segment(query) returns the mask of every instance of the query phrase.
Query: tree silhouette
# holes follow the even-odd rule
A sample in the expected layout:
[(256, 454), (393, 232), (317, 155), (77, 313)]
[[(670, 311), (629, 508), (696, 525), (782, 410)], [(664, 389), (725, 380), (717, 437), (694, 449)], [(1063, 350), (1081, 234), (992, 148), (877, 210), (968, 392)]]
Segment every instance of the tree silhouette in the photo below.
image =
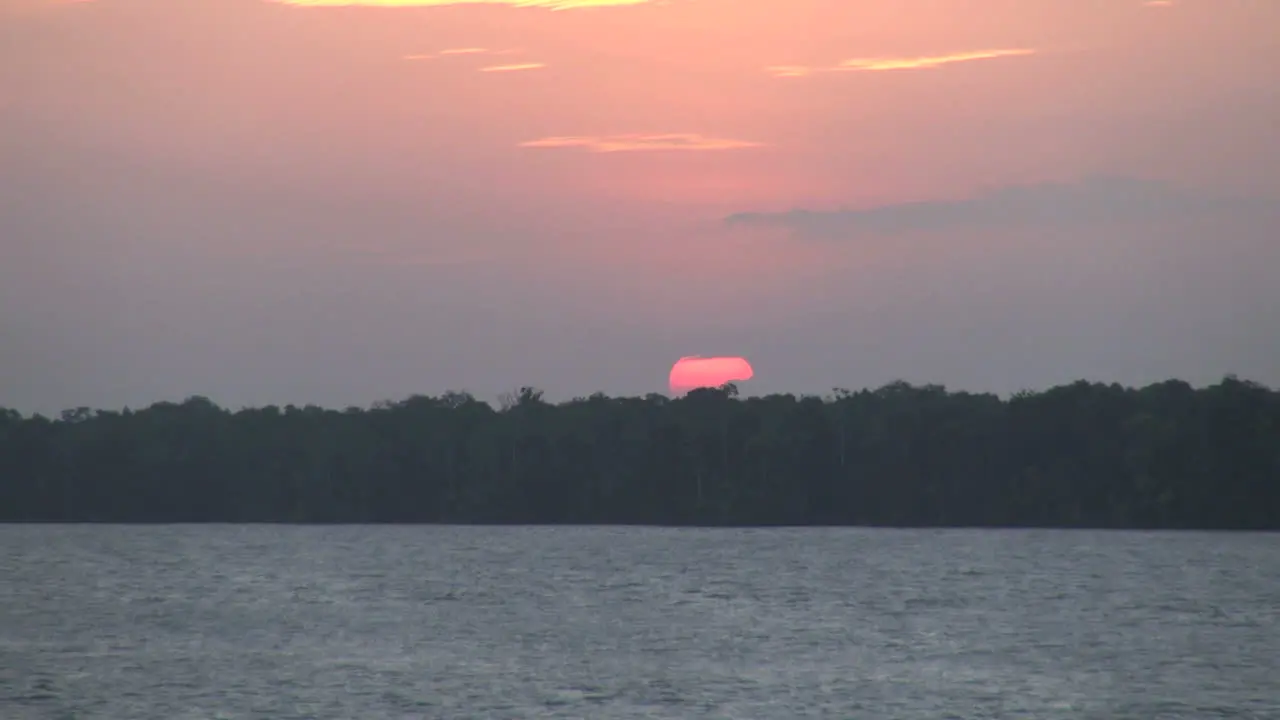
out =
[(464, 391), (379, 402), (369, 408), (268, 407), (229, 411), (202, 397), (121, 412), (74, 408), (52, 420), (0, 408), (0, 521), (233, 522), (645, 523), (650, 524), (995, 526), (1280, 529), (1280, 392), (1229, 376), (1214, 386), (1198, 389), (1176, 379), (1137, 389), (1082, 381), (1006, 399), (897, 382), (872, 390), (835, 389), (827, 398), (782, 395), (742, 398), (736, 385), (695, 389), (677, 400), (658, 395), (620, 399), (597, 394), (554, 405), (529, 386), (504, 395), (497, 410)]

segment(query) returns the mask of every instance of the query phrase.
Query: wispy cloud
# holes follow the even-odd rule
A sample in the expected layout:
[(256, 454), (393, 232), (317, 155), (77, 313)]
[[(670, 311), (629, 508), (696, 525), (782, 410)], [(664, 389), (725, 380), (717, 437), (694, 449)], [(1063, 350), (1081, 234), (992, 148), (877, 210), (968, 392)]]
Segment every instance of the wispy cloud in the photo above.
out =
[(474, 56), (479, 55), (507, 55), (521, 52), (518, 48), (497, 49), (498, 50), (481, 47), (463, 47), (446, 49), (431, 53), (417, 53), (403, 55), (403, 59), (412, 61), (431, 60), (439, 58)]
[(689, 133), (672, 133), (668, 134), (628, 134), (604, 136), (561, 136), (544, 138), (521, 143), (521, 147), (532, 148), (582, 148), (591, 152), (602, 153), (633, 151), (717, 151), (760, 147), (762, 143), (734, 139), (711, 137)]
[(801, 209), (772, 213), (739, 212), (724, 219), (727, 224), (783, 227), (806, 234), (845, 237), (888, 235), (904, 232), (930, 232), (1022, 226), (1073, 228), (1119, 222), (1167, 219), (1205, 211), (1268, 212), (1270, 205), (1259, 200), (1234, 198), (1200, 193), (1154, 181), (1097, 175), (1074, 183), (1049, 183), (999, 188), (959, 201), (922, 201), (850, 210), (814, 211)]
[(1174, 6), (1174, 0), (1144, 0), (1143, 5), (1147, 7), (1158, 8), (1164, 8)]
[(1028, 48), (1004, 48), (961, 52), (943, 55), (908, 57), (878, 57), (849, 59), (835, 65), (827, 66), (783, 65), (770, 66), (765, 70), (776, 77), (803, 77), (820, 73), (882, 71), (924, 69), (934, 69), (952, 64), (1007, 57), (1022, 56), (1034, 54), (1036, 50)]
[[(522, 51), (518, 48), (512, 48), (496, 50), (483, 47), (458, 47), (446, 49), (433, 53), (420, 53), (403, 55), (402, 59), (409, 61), (420, 61), (453, 58), (465, 58), (486, 56), (497, 56), (517, 54)], [(473, 66), (475, 71), (485, 73), (509, 73), (542, 69), (546, 67), (546, 63), (534, 61), (524, 62), (482, 65), (478, 67)]]
[(846, 60), (839, 66), (843, 69), (854, 71), (875, 71), (913, 69), (929, 69), (951, 64), (981, 60), (1034, 54), (1035, 50), (1026, 48), (1017, 48), (1013, 49), (994, 49), (957, 53), (948, 55), (907, 58), (870, 58)]
[(529, 7), (562, 10), (605, 7), (615, 7), (646, 4), (655, 0), (267, 0), (265, 1), (301, 7), (341, 7), (354, 6), (391, 8), (438, 7), (460, 5), (500, 5), (514, 7)]
[(492, 73), (505, 72), (514, 72), (541, 69), (547, 66), (543, 63), (534, 62), (526, 63), (488, 66), (477, 69), (480, 72)]

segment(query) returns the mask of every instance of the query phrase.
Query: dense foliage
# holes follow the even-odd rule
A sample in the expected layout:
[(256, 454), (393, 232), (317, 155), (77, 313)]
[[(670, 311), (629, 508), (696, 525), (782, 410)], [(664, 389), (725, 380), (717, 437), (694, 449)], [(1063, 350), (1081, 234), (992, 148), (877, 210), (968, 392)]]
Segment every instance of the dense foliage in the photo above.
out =
[(740, 400), (734, 387), (698, 390), (681, 399), (591, 397), (553, 405), (529, 387), (507, 397), (499, 410), (459, 392), (339, 411), (309, 406), (225, 411), (202, 397), (122, 413), (73, 409), (55, 420), (0, 409), (0, 521), (202, 522), (207, 521), (530, 523), (983, 525), (1280, 529), (1280, 392), (1229, 377), (1213, 387), (1198, 389), (1176, 380), (1137, 389), (1082, 382), (1007, 399), (897, 383), (872, 391), (838, 391), (826, 398), (780, 395)]

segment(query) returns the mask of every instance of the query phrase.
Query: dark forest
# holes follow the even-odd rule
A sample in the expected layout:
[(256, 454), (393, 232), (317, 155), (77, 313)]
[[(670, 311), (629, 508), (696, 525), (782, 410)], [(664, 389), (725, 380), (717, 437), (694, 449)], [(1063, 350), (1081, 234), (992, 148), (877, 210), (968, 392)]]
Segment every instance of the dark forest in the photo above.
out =
[(58, 420), (0, 409), (0, 522), (193, 522), (981, 526), (1132, 528), (1280, 529), (1280, 392), (1230, 376), (1208, 388), (1171, 380), (1139, 389), (1083, 382), (1003, 398), (898, 382), (875, 390), (836, 390), (827, 397), (739, 397), (736, 386), (697, 390), (684, 397), (611, 398), (600, 394), (556, 404), (531, 387), (508, 394), (496, 408), (463, 392), (378, 403), (369, 408), (267, 407), (229, 411), (202, 397), (130, 411), (68, 410)]

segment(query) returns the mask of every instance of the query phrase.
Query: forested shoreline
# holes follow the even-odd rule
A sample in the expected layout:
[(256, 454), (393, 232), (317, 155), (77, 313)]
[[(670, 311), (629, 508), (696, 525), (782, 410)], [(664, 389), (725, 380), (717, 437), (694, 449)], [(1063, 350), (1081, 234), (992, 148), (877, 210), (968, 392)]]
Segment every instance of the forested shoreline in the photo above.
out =
[(0, 409), (0, 522), (195, 522), (979, 526), (1131, 528), (1280, 529), (1280, 392), (1232, 377), (1198, 390), (1176, 379), (1138, 389), (1083, 382), (1003, 398), (898, 382), (872, 391), (837, 390), (826, 397), (738, 397), (736, 387), (697, 390), (684, 397), (611, 398), (600, 394), (553, 405), (530, 387), (511, 394), (496, 408), (463, 392), (379, 403), (369, 408), (269, 407), (229, 411), (200, 396), (135, 411), (69, 410), (56, 420)]

